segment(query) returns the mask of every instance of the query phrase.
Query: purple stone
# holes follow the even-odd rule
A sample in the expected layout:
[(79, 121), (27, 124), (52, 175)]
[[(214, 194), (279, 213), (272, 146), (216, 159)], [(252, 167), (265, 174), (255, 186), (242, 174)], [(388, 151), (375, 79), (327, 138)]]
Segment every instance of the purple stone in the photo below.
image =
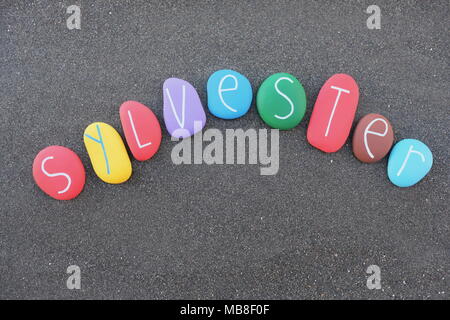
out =
[(165, 124), (168, 131), (173, 137), (184, 138), (188, 137), (202, 130), (206, 122), (206, 116), (198, 94), (194, 87), (188, 82), (184, 80), (176, 78), (168, 78), (163, 85), (163, 96), (164, 106), (163, 111)]

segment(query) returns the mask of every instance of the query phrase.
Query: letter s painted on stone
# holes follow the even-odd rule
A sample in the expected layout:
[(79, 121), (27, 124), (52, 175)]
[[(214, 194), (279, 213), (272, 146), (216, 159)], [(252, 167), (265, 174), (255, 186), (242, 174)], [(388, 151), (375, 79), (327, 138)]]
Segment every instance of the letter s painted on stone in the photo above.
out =
[(62, 194), (68, 191), (70, 188), (72, 181), (71, 177), (66, 173), (61, 172), (59, 173), (50, 173), (46, 171), (45, 167), (45, 163), (49, 160), (53, 160), (54, 158), (53, 156), (49, 156), (42, 160), (41, 165), (41, 170), (46, 176), (51, 177), (57, 177), (61, 176), (67, 179), (67, 184), (65, 188), (61, 190), (58, 191), (58, 194)]
[(289, 103), (290, 107), (290, 112), (286, 115), (282, 116), (278, 115), (275, 115), (275, 117), (281, 120), (284, 120), (288, 118), (293, 114), (294, 110), (294, 105), (291, 99), (278, 88), (278, 83), (283, 80), (286, 80), (292, 84), (295, 82), (291, 79), (287, 77), (281, 77), (276, 81), (274, 86), (277, 93), (281, 96)]

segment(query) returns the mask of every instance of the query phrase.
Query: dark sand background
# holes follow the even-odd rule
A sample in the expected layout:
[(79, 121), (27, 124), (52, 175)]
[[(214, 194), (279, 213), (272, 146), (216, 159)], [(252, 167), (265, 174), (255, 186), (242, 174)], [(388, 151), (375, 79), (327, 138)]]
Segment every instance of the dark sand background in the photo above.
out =
[[(274, 298), (298, 299), (307, 298), (449, 298), (448, 134), (449, 114), (449, 1), (121, 1), (0, 1), (0, 88), (1, 131), (0, 298), (186, 298), (191, 299)], [(82, 141), (83, 130), (92, 121), (105, 121), (121, 131), (118, 108), (125, 100), (137, 100), (151, 107), (162, 123), (162, 81), (173, 76), (191, 81), (206, 104), (205, 82), (213, 71), (230, 67), (248, 76), (255, 90), (266, 77), (277, 72), (290, 72), (304, 84), (308, 99), (307, 114), (299, 126), (290, 132), (280, 132), (280, 170), (276, 176), (260, 176), (258, 165), (213, 166), (197, 165), (173, 166), (170, 156), (173, 145), (165, 129), (161, 150), (150, 162), (133, 162), (133, 176), (127, 183), (117, 186), (104, 184), (95, 176)], [(353, 75), (360, 87), (360, 102), (355, 121), (368, 113), (381, 113), (391, 120), (397, 139), (414, 138), (424, 141), (434, 153), (434, 165), (428, 177), (409, 190), (393, 187), (386, 176), (386, 160), (369, 166), (352, 157), (350, 140), (338, 153), (327, 155), (311, 147), (306, 140), (306, 128), (318, 90), (332, 74), (343, 72)], [(35, 186), (31, 173), (32, 160), (40, 149), (57, 143), (76, 150), (88, 172), (85, 190), (76, 200), (67, 202), (52, 200)], [(247, 115), (235, 121), (223, 121), (208, 114), (207, 128), (266, 128), (253, 106)], [(67, 30), (65, 9), (73, 3), (82, 6), (82, 30)], [(382, 11), (382, 30), (367, 30), (365, 9), (371, 4), (378, 4)], [(66, 289), (66, 268), (73, 263), (82, 268), (82, 290)], [(382, 290), (367, 290), (365, 269), (373, 263), (381, 267)]]

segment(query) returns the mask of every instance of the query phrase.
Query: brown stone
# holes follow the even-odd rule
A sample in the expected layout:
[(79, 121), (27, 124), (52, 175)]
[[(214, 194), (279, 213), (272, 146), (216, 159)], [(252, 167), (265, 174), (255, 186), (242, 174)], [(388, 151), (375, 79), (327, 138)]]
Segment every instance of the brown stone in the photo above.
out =
[(394, 134), (392, 126), (388, 120), (384, 116), (377, 114), (368, 114), (359, 121), (355, 129), (353, 137), (353, 152), (356, 158), (363, 162), (368, 163), (376, 162), (382, 159), (387, 155), (391, 148), (394, 140)]

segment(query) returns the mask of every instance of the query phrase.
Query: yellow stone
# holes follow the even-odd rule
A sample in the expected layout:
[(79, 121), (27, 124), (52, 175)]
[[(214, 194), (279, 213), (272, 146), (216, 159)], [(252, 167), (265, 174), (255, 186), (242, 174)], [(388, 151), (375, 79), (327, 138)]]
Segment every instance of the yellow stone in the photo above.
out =
[(102, 122), (94, 122), (87, 127), (84, 132), (84, 143), (90, 158), (94, 170), (98, 177), (106, 183), (115, 184), (123, 183), (129, 179), (132, 173), (132, 166), (126, 149), (122, 139), (118, 132), (111, 126)]

